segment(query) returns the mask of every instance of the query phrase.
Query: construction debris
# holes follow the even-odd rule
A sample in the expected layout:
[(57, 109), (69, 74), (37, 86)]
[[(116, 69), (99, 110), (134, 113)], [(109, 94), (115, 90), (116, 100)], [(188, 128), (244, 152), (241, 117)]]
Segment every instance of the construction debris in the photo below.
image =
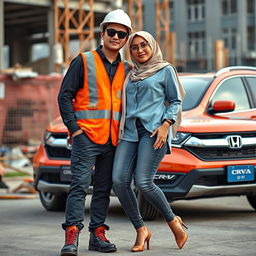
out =
[(39, 75), (38, 74), (38, 73), (33, 71), (32, 68), (28, 67), (21, 67), (21, 65), (20, 64), (16, 64), (15, 67), (11, 68), (2, 69), (1, 72), (2, 74), (11, 76), (14, 79), (12, 80), (16, 80), (24, 78), (33, 78)]
[(12, 193), (15, 193), (24, 191), (25, 188), (25, 191), (33, 194), (37, 194), (38, 193), (35, 189), (33, 185), (34, 181), (35, 180), (31, 177), (23, 179), (22, 183), (19, 186), (12, 190)]

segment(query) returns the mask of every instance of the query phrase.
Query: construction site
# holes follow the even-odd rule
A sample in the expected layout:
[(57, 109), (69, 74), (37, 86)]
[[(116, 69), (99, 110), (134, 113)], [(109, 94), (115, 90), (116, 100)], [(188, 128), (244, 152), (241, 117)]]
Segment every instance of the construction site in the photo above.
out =
[[(0, 126), (1, 163), (6, 168), (11, 168), (19, 170), (30, 164), (31, 159), (42, 138), (44, 129), (50, 121), (54, 120), (59, 114), (57, 103), (57, 96), (64, 73), (69, 65), (70, 60), (80, 52), (94, 49), (100, 42), (100, 30), (99, 25), (106, 14), (113, 9), (122, 8), (130, 15), (133, 23), (134, 30), (143, 30), (143, 5), (142, 1), (121, 1), (65, 0), (5, 1), (1, 1), (0, 6), (1, 26), (0, 30), (1, 38), (0, 43), (1, 47), (0, 56), (0, 107), (1, 111)], [(156, 1), (159, 17), (163, 11), (168, 16), (168, 1)], [(166, 30), (168, 36), (168, 22), (159, 23), (159, 32)], [(45, 56), (39, 53), (45, 51)], [(39, 51), (35, 49), (39, 46)], [(123, 55), (127, 55), (124, 50)]]
[[(71, 59), (81, 51), (85, 51), (93, 49), (100, 43), (100, 33), (99, 24), (107, 13), (113, 9), (120, 8), (126, 8), (132, 18), (134, 25), (138, 30), (142, 30), (142, 1), (115, 1), (87, 1), (83, 0), (75, 1), (1, 1), (0, 11), (2, 20), (1, 25), (1, 43), (0, 67), (1, 71), (0, 80), (1, 95), (0, 104), (1, 111), (0, 142), (2, 146), (26, 144), (37, 144), (42, 135), (42, 128), (46, 126), (48, 122), (52, 120), (58, 116), (58, 109), (56, 103), (56, 98), (63, 75)], [(47, 56), (36, 59), (34, 62), (32, 56), (33, 48), (39, 45), (47, 46)], [(8, 47), (8, 59), (4, 56)]]
[[(0, 0), (0, 225), (2, 232), (0, 238), (0, 254), (4, 256), (92, 255), (97, 256), (114, 252), (121, 256), (141, 255), (160, 256), (172, 255), (215, 256), (251, 256), (255, 255), (256, 227), (256, 125), (256, 0), (31, 0)], [(142, 32), (131, 35), (137, 31), (148, 31), (152, 36)]]
[[(153, 34), (161, 47), (165, 59), (177, 67), (178, 71), (191, 72), (202, 72), (215, 70), (230, 65), (255, 65), (256, 59), (255, 38), (255, 1), (239, 1), (234, 7), (230, 1), (207, 1), (141, 0), (120, 0), (114, 1), (102, 0), (0, 0), (0, 108), (1, 112), (0, 123), (0, 163), (5, 167), (13, 167), (15, 162), (15, 168), (26, 166), (31, 159), (42, 138), (45, 127), (59, 115), (57, 103), (57, 96), (61, 82), (70, 62), (79, 52), (95, 49), (100, 43), (100, 23), (109, 11), (120, 8), (128, 13), (132, 21), (133, 31), (146, 30)], [(226, 10), (237, 12), (237, 16), (234, 24), (238, 24), (234, 35), (227, 37), (227, 24), (224, 19)], [(215, 24), (212, 19), (212, 12), (213, 8), (222, 8), (223, 24)], [(129, 60), (128, 50), (124, 49), (121, 53), (123, 57)], [(239, 22), (246, 13), (247, 21)], [(245, 37), (245, 41), (241, 41), (240, 35)], [(28, 161), (23, 159), (24, 154)], [(233, 24), (231, 19), (228, 24)], [(17, 159), (21, 160), (19, 165)]]

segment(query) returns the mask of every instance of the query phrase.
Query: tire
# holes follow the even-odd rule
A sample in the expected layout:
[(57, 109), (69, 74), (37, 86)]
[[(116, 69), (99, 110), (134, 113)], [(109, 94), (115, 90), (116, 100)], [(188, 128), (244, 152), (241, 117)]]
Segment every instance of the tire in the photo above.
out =
[(67, 195), (65, 194), (55, 194), (48, 192), (39, 191), (39, 194), (40, 200), (42, 204), (47, 211), (63, 211), (65, 210)]
[(157, 216), (158, 215), (158, 211), (152, 204), (147, 201), (143, 195), (139, 192), (137, 192), (137, 198), (141, 215), (143, 219), (143, 220), (148, 221), (154, 220)]
[(256, 210), (256, 195), (247, 195), (247, 198), (251, 206)]

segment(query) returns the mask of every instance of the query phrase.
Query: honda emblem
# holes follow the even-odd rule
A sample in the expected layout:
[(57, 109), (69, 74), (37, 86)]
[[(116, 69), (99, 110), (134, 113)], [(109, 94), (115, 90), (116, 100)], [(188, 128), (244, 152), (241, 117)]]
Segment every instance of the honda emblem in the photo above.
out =
[(230, 136), (227, 136), (226, 139), (227, 139), (229, 148), (234, 149), (238, 149), (242, 147), (242, 137), (238, 135), (234, 135)]

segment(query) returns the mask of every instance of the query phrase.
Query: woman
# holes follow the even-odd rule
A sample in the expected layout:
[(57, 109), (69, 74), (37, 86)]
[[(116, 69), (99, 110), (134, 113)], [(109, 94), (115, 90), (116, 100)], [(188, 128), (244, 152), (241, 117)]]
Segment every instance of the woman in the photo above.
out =
[(187, 234), (182, 227), (186, 227), (180, 217), (174, 215), (163, 193), (154, 183), (154, 176), (163, 157), (168, 152), (171, 139), (175, 134), (177, 127), (180, 123), (181, 101), (184, 96), (184, 92), (178, 80), (175, 69), (167, 62), (162, 60), (162, 54), (158, 44), (149, 32), (142, 31), (132, 34), (129, 39), (128, 44), (130, 49), (131, 57), (134, 67), (128, 75), (124, 84), (123, 97), (123, 115), (121, 119), (119, 136), (120, 140), (116, 151), (113, 170), (113, 187), (116, 194), (126, 213), (137, 232), (137, 237), (134, 245), (131, 250), (133, 252), (143, 251), (146, 242), (149, 250), (149, 242), (151, 237), (151, 233), (145, 225), (139, 211), (137, 200), (131, 185), (132, 180), (134, 176), (136, 188), (143, 194), (145, 198), (161, 212), (167, 222), (175, 237), (177, 245), (181, 249), (184, 245), (187, 239)]

